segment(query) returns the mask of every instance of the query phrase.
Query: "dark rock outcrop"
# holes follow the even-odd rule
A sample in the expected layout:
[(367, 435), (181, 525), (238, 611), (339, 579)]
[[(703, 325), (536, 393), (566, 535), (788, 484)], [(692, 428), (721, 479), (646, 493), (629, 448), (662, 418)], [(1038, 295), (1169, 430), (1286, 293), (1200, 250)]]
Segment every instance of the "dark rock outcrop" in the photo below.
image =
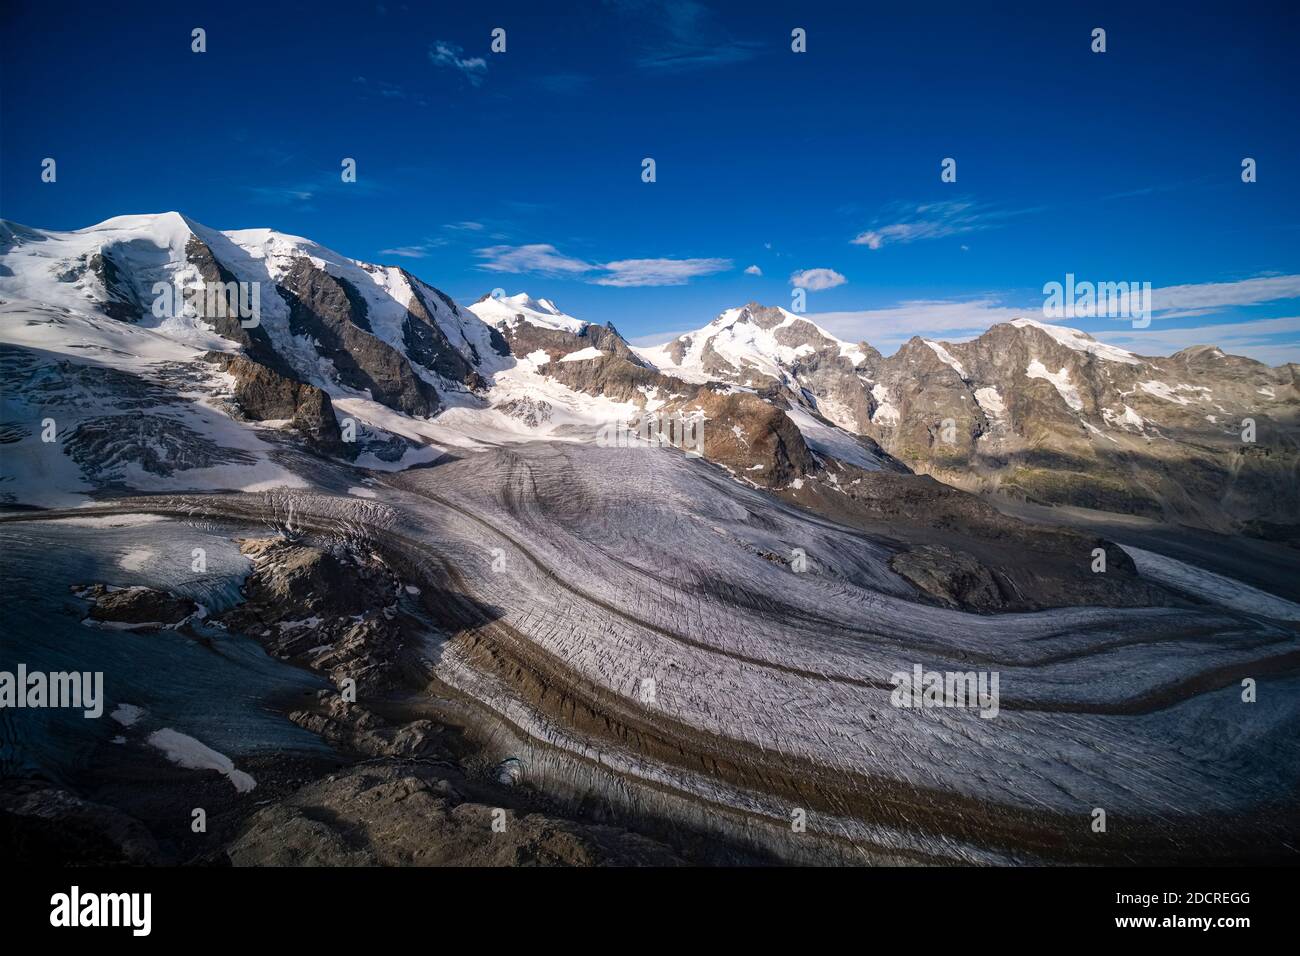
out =
[(49, 866), (53, 863), (71, 866), (139, 866), (156, 865), (164, 861), (157, 843), (142, 823), (112, 807), (89, 801), (51, 783), (32, 780), (9, 780), (0, 782), (0, 857), (17, 866)]
[(290, 308), (290, 329), (294, 334), (310, 336), (316, 343), (321, 356), (332, 361), (341, 383), (358, 390), (368, 390), (374, 400), (402, 412), (422, 417), (434, 414), (442, 405), (436, 389), (417, 374), (403, 354), (369, 332), (369, 326), (363, 307), (356, 305), (360, 295), (346, 281), (315, 266), (309, 258), (297, 259), (277, 287)]
[[(215, 301), (215, 310), (208, 310), (206, 297), (200, 315), (221, 336), (235, 342), (253, 359), (286, 375), (291, 375), (292, 371), (274, 347), (266, 331), (260, 324), (246, 325), (236, 308), (231, 308), (229, 301)], [(213, 253), (210, 247), (200, 237), (192, 235), (187, 242), (185, 253), (187, 261), (197, 269), (204, 283), (219, 283), (226, 286), (237, 283), (236, 277)]]
[[(420, 281), (405, 271), (400, 270), (413, 292), (402, 327), (405, 350), (411, 360), (449, 380), (461, 382), (476, 390), (486, 389), (486, 383), (468, 360), (453, 346), (436, 320), (434, 309), (426, 298)], [(466, 341), (465, 345), (475, 363), (480, 361), (476, 346)], [(442, 296), (444, 306), (458, 312), (451, 300)]]
[(707, 460), (726, 467), (738, 475), (756, 484), (771, 488), (784, 487), (796, 479), (821, 471), (821, 467), (796, 426), (783, 411), (750, 392), (725, 390), (706, 386), (699, 389), (691, 398), (672, 401), (656, 412), (662, 416), (702, 416), (703, 454)]
[(163, 415), (130, 414), (101, 416), (81, 422), (68, 436), (64, 445), (64, 452), (77, 463), (86, 477), (98, 481), (112, 481), (121, 479), (127, 467), (134, 465), (152, 474), (167, 477), (176, 472), (228, 463), (251, 464), (257, 459), (247, 452), (221, 446), (175, 419)]
[(256, 812), (227, 850), (234, 865), (327, 866), (528, 866), (675, 865), (683, 862), (670, 849), (650, 839), (613, 826), (581, 823), (500, 804), (500, 795), (449, 767), (384, 760), (353, 767), (308, 784), (285, 800)]
[(328, 674), (337, 686), (345, 677), (355, 680), (359, 690), (385, 689), (401, 682), (403, 675), (416, 666), (416, 641), (411, 635), (413, 623), (396, 609), (401, 581), (376, 555), (339, 545), (324, 547), (277, 538), (242, 540), (240, 550), (253, 561), (253, 569), (243, 586), (246, 601), (222, 615), (221, 623), (256, 637), (273, 656)]
[(890, 567), (924, 593), (944, 606), (982, 612), (988, 612), (1002, 609), (1006, 603), (990, 570), (969, 554), (936, 545), (925, 545), (894, 555), (890, 561)]
[(88, 615), (92, 621), (137, 625), (177, 625), (198, 611), (198, 605), (191, 599), (144, 587), (110, 588), (101, 583), (77, 591), (80, 596), (92, 602)]
[(235, 399), (244, 415), (253, 420), (289, 420), (294, 428), (304, 435), (312, 446), (324, 453), (356, 457), (356, 445), (342, 441), (341, 430), (328, 394), (317, 387), (280, 374), (269, 367), (233, 353), (209, 352), (204, 358), (235, 377)]

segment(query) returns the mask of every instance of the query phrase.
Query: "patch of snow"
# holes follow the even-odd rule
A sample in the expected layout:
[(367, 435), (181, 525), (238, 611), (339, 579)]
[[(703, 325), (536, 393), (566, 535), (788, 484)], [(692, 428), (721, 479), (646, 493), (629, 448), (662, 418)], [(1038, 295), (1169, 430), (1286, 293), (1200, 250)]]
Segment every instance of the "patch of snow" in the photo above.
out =
[(1176, 394), (1174, 389), (1166, 383), (1152, 380), (1138, 383), (1138, 387), (1146, 393), (1164, 400), (1181, 405), (1190, 404), (1188, 399)]
[(121, 569), (132, 572), (141, 570), (156, 554), (153, 550), (145, 548), (137, 548), (129, 551), (121, 556), (118, 561), (118, 565)]
[(1006, 407), (996, 387), (983, 387), (974, 391), (974, 397), (988, 419), (995, 423), (1004, 423), (1006, 419)]
[(567, 362), (582, 361), (599, 358), (607, 354), (596, 348), (590, 346), (583, 349), (562, 356), (559, 360), (561, 362)]
[(1102, 416), (1107, 425), (1114, 427), (1130, 428), (1142, 431), (1148, 422), (1129, 406), (1124, 404), (1122, 413), (1118, 413), (1109, 408), (1102, 408)]
[(1143, 360), (1135, 354), (1121, 348), (1097, 341), (1081, 330), (1049, 324), (1026, 318), (1018, 318), (1010, 323), (1017, 328), (1032, 327), (1039, 329), (1061, 344), (1073, 350), (1088, 353), (1104, 360), (1134, 365), (1143, 364)]
[(792, 405), (785, 413), (799, 430), (806, 442), (814, 451), (840, 460), (867, 470), (878, 470), (882, 467), (880, 459), (869, 451), (856, 437), (841, 429), (822, 423), (802, 409)]
[(1026, 373), (1029, 378), (1040, 378), (1051, 382), (1062, 398), (1071, 409), (1078, 411), (1083, 408), (1083, 401), (1076, 387), (1072, 385), (1069, 378), (1068, 369), (1062, 367), (1058, 372), (1052, 373), (1038, 360), (1034, 359), (1027, 368)]
[(123, 727), (130, 727), (137, 723), (146, 713), (145, 709), (128, 703), (120, 703), (110, 714), (111, 719)]
[(951, 354), (942, 344), (928, 340), (921, 340), (928, 346), (937, 356), (940, 360), (950, 367), (954, 369), (964, 381), (967, 377), (966, 373), (960, 362), (954, 358)]
[(231, 759), (190, 736), (169, 728), (165, 728), (149, 735), (147, 742), (165, 755), (171, 762), (187, 769), (214, 770), (226, 776), (239, 794), (255, 789), (256, 783), (251, 775), (237, 769)]

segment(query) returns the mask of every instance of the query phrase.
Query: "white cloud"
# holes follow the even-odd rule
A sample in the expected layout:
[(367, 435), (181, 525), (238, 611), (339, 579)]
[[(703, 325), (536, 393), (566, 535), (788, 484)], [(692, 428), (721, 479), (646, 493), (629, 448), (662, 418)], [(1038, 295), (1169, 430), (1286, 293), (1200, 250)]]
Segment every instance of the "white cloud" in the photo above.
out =
[(485, 260), (479, 267), (487, 271), (519, 274), (528, 273), (545, 276), (578, 278), (591, 284), (616, 287), (645, 287), (681, 285), (696, 277), (714, 274), (732, 268), (732, 260), (720, 258), (692, 258), (686, 259), (656, 258), (616, 260), (604, 263), (596, 263), (565, 256), (551, 244), (532, 244), (520, 246), (498, 245), (477, 250), (475, 254)]
[(520, 246), (499, 245), (476, 250), (475, 255), (486, 260), (479, 267), (488, 271), (518, 274), (531, 273), (546, 276), (576, 275), (588, 272), (595, 268), (592, 264), (560, 254), (554, 246), (549, 244), (529, 244)]
[(750, 265), (743, 271), (747, 275), (760, 276), (763, 274), (761, 268), (756, 265)]
[(1038, 308), (1009, 308), (990, 298), (963, 301), (927, 300), (906, 301), (890, 308), (808, 314), (808, 318), (842, 339), (853, 341), (866, 341), (887, 353), (914, 335), (941, 336), (951, 340), (960, 340), (975, 336), (992, 325), (1021, 317), (1042, 318)]
[[(1300, 361), (1300, 315), (1279, 318), (1210, 324), (1193, 327), (1168, 328), (1154, 325), (1141, 329), (1125, 328), (1113, 331), (1103, 330), (1090, 333), (1096, 338), (1141, 354), (1154, 355), (1171, 354), (1194, 345), (1208, 344), (1216, 346), (1228, 353), (1247, 356), (1274, 365)], [(1290, 336), (1290, 341), (1270, 341), (1276, 336)]]
[(429, 253), (429, 248), (426, 246), (406, 246), (402, 247), (390, 248), (380, 250), (381, 254), (401, 257), (414, 258), (425, 258)]
[(464, 58), (462, 47), (442, 40), (435, 42), (428, 51), (429, 60), (435, 65), (458, 70), (475, 86), (479, 85), (487, 71), (487, 63), (483, 57)]
[(1178, 285), (1154, 289), (1152, 294), (1154, 311), (1169, 313), (1158, 318), (1169, 319), (1198, 315), (1227, 307), (1259, 304), (1265, 302), (1300, 297), (1300, 275), (1283, 275), (1254, 278), (1229, 282)]
[(825, 268), (815, 268), (794, 272), (790, 278), (790, 285), (797, 287), (801, 287), (811, 291), (820, 291), (833, 288), (847, 283), (847, 279), (841, 274), (831, 269)]
[(938, 239), (997, 227), (1006, 219), (1029, 210), (1012, 211), (1000, 210), (968, 200), (953, 200), (913, 205), (891, 204), (872, 226), (852, 239), (851, 243), (877, 250), (888, 244), (904, 244), (922, 240)]
[(588, 280), (597, 285), (623, 287), (664, 286), (685, 284), (691, 278), (718, 273), (732, 268), (731, 260), (717, 258), (677, 259), (632, 259), (609, 262), (599, 267), (608, 273)]
[(461, 222), (445, 224), (443, 228), (456, 231), (472, 231), (476, 232), (481, 231), (485, 228), (482, 223), (471, 221), (463, 221)]

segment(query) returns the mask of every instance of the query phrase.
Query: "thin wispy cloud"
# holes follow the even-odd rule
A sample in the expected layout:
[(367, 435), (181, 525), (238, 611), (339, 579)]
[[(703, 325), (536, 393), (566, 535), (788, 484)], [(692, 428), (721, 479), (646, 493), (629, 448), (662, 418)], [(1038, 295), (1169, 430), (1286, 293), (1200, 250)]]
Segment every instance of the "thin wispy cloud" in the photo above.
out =
[(1290, 362), (1300, 362), (1300, 315), (1276, 318), (1173, 328), (1153, 325), (1143, 329), (1104, 330), (1091, 333), (1095, 338), (1141, 354), (1159, 355), (1170, 354), (1195, 345), (1212, 344), (1226, 352), (1246, 356), (1274, 365)]
[(632, 259), (609, 262), (599, 267), (607, 273), (589, 280), (596, 285), (620, 287), (646, 287), (684, 285), (692, 278), (710, 275), (729, 270), (732, 266), (731, 260), (719, 258), (672, 259), (658, 258), (654, 259)]
[(394, 101), (409, 102), (422, 107), (427, 106), (427, 102), (422, 93), (409, 91), (406, 87), (380, 79), (374, 79), (359, 75), (353, 77), (353, 83), (364, 97)]
[[(1255, 277), (1225, 282), (1194, 283), (1152, 288), (1149, 305), (1154, 320), (1165, 321), (1205, 316), (1231, 309), (1248, 307), (1276, 301), (1300, 298), (1300, 275), (1276, 275)], [(1121, 290), (1112, 298), (1115, 309), (1124, 314), (1145, 304), (1141, 299), (1140, 283), (1129, 282), (1127, 290)]]
[(518, 246), (498, 245), (480, 249), (474, 254), (484, 260), (478, 267), (486, 271), (515, 274), (527, 274), (556, 278), (572, 278), (596, 285), (616, 287), (647, 287), (681, 285), (694, 278), (729, 270), (732, 266), (731, 260), (719, 258), (655, 258), (618, 260), (602, 263), (590, 262), (564, 255), (551, 244), (530, 244)]
[(1187, 284), (1154, 289), (1152, 295), (1154, 311), (1167, 313), (1155, 317), (1166, 319), (1184, 318), (1207, 314), (1224, 308), (1255, 305), (1266, 302), (1300, 297), (1300, 274), (1251, 278), (1229, 282)]
[(428, 257), (432, 251), (447, 244), (446, 239), (430, 239), (421, 243), (384, 249), (380, 250), (380, 254), (407, 258), (423, 259)]
[(848, 283), (846, 277), (833, 269), (825, 268), (814, 268), (794, 272), (790, 277), (790, 286), (805, 288), (810, 291), (821, 291), (837, 287)]
[(461, 222), (445, 224), (443, 228), (450, 230), (465, 232), (463, 231), (477, 232), (482, 231), (485, 227), (483, 223), (472, 221), (461, 221)]
[(900, 344), (915, 335), (943, 337), (953, 340), (971, 337), (996, 324), (1017, 318), (1038, 316), (1041, 311), (1039, 305), (1028, 308), (1007, 306), (991, 296), (960, 300), (908, 300), (886, 308), (808, 314), (810, 319), (842, 339), (853, 341), (866, 341), (883, 350)]
[(487, 72), (487, 61), (482, 57), (465, 57), (463, 49), (458, 45), (440, 40), (429, 46), (428, 57), (435, 66), (457, 70), (475, 87), (481, 84)]
[(964, 199), (907, 205), (893, 204), (880, 214), (869, 228), (859, 233), (851, 240), (851, 244), (864, 246), (876, 251), (886, 245), (937, 239), (1000, 227), (1010, 218), (1033, 210), (1006, 210)]
[(635, 64), (642, 69), (663, 72), (683, 72), (743, 62), (756, 56), (763, 48), (763, 43), (734, 37), (713, 10), (695, 0), (607, 0), (607, 5), (635, 22), (634, 35), (641, 38), (634, 57)]
[(324, 173), (315, 179), (298, 181), (276, 185), (246, 186), (245, 190), (255, 201), (274, 206), (294, 206), (305, 210), (313, 208), (312, 201), (320, 198), (356, 197), (375, 194), (382, 191), (380, 186), (373, 181), (360, 178), (355, 182), (344, 183), (338, 173)]
[(546, 277), (559, 277), (580, 275), (591, 271), (596, 267), (590, 263), (562, 255), (552, 244), (528, 244), (519, 246), (497, 245), (476, 250), (475, 255), (485, 260), (478, 267), (486, 271), (515, 274), (531, 274)]

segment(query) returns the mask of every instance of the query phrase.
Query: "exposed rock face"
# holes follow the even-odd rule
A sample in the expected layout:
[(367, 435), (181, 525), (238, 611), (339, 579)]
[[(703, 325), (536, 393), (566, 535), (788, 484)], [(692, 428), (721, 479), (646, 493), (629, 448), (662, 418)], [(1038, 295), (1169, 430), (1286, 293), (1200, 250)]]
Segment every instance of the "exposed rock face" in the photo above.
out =
[[(423, 284), (404, 270), (399, 270), (412, 289), (412, 297), (402, 326), (404, 346), (408, 357), (413, 361), (449, 380), (461, 382), (475, 389), (484, 389), (487, 385), (473, 366), (481, 360), (473, 343), (466, 343), (472, 362), (456, 350), (436, 321), (422, 289)], [(448, 308), (456, 309), (454, 303), (444, 297), (443, 301)]]
[(240, 550), (253, 561), (253, 570), (242, 588), (247, 600), (221, 616), (222, 623), (258, 638), (272, 655), (326, 673), (337, 683), (346, 677), (355, 680), (359, 690), (385, 689), (400, 681), (415, 649), (407, 634), (410, 623), (396, 608), (401, 582), (376, 555), (354, 551), (342, 545), (327, 548), (276, 538), (241, 541)]
[[(936, 602), (976, 612), (1034, 610), (1052, 607), (1087, 605), (1116, 607), (1168, 605), (1175, 602), (1172, 594), (1140, 577), (1132, 558), (1114, 543), (1090, 534), (1025, 522), (1003, 514), (982, 498), (940, 482), (930, 476), (897, 473), (886, 469), (869, 471), (838, 464), (794, 487), (782, 488), (780, 495), (805, 508), (883, 538), (899, 536), (910, 544), (891, 561), (891, 567)], [(1105, 573), (1094, 572), (1097, 549), (1105, 553)]]
[(113, 480), (121, 477), (126, 467), (136, 466), (154, 475), (169, 476), (176, 472), (234, 462), (250, 463), (255, 459), (247, 453), (221, 446), (174, 419), (159, 415), (131, 414), (103, 416), (81, 422), (66, 439), (64, 451), (79, 465), (86, 476), (98, 480)]
[(198, 610), (197, 604), (191, 599), (143, 587), (112, 589), (102, 584), (96, 584), (79, 592), (81, 596), (93, 602), (87, 617), (95, 621), (128, 624), (147, 624), (174, 625), (186, 620)]
[(675, 865), (682, 861), (662, 844), (614, 827), (576, 823), (542, 814), (502, 808), (504, 828), (493, 829), (494, 812), (500, 804), (483, 802), (483, 787), (446, 767), (385, 761), (355, 767), (309, 784), (284, 801), (255, 813), (228, 851), (234, 865), (343, 865), (510, 866)]
[(132, 286), (129, 277), (115, 262), (112, 245), (103, 247), (100, 252), (90, 257), (88, 264), (90, 269), (103, 285), (105, 298), (103, 309), (111, 318), (132, 323), (139, 321), (148, 311)]
[[(780, 406), (804, 406), (846, 430), (869, 436), (906, 465), (968, 490), (996, 492), (1045, 504), (1063, 504), (1144, 515), (1227, 531), (1300, 524), (1300, 400), (1294, 366), (1274, 368), (1203, 345), (1164, 358), (1148, 358), (1097, 342), (1084, 333), (1025, 319), (995, 326), (969, 343), (947, 344), (913, 338), (887, 359), (869, 345), (842, 343), (799, 316), (752, 304), (726, 312), (708, 327), (643, 353), (669, 375), (709, 377), (749, 387)], [(1255, 442), (1242, 441), (1245, 420), (1255, 423)]]
[(344, 751), (370, 758), (392, 757), (406, 759), (450, 759), (452, 755), (446, 739), (446, 727), (424, 718), (395, 724), (386, 721), (357, 703), (346, 703), (337, 692), (323, 690), (317, 693), (316, 707), (290, 712), (289, 719), (305, 729), (320, 736), (332, 745)]
[(890, 559), (890, 566), (920, 590), (945, 606), (988, 612), (1002, 609), (1006, 603), (990, 571), (970, 555), (940, 546), (927, 545), (918, 547), (895, 555)]
[(526, 396), (521, 398), (505, 402), (495, 406), (496, 409), (519, 420), (529, 427), (536, 428), (551, 421), (552, 407), (549, 402), (542, 400), (535, 400)]
[(702, 386), (692, 398), (670, 402), (659, 411), (659, 415), (703, 416), (702, 432), (704, 457), (759, 485), (770, 487), (782, 487), (801, 477), (821, 470), (802, 435), (784, 412), (751, 393)]
[[(1300, 399), (1289, 372), (1202, 346), (1165, 358), (1145, 358), (1097, 343), (1086, 335), (1020, 320), (994, 327), (972, 342), (939, 346), (952, 361), (943, 361), (934, 345), (914, 338), (890, 358), (866, 370), (897, 414), (874, 416), (872, 432), (888, 450), (917, 468), (974, 490), (994, 490), (1046, 504), (1066, 504), (1161, 517), (1224, 530), (1262, 516), (1287, 522), (1300, 521), (1300, 496), (1295, 479), (1300, 454)], [(1242, 441), (1242, 421), (1255, 420), (1257, 441)]]
[(648, 398), (693, 394), (696, 389), (614, 353), (606, 353), (597, 358), (568, 361), (552, 361), (544, 367), (547, 376), (575, 390), (621, 402), (633, 402), (642, 406)]
[(0, 782), (0, 856), (18, 865), (48, 866), (52, 863), (74, 866), (135, 866), (154, 865), (164, 862), (157, 843), (142, 823), (114, 808), (86, 800), (50, 783), (41, 781), (10, 780)]
[(300, 257), (277, 286), (290, 309), (290, 327), (294, 334), (311, 336), (316, 342), (320, 354), (332, 362), (341, 382), (357, 390), (368, 390), (375, 401), (411, 415), (430, 416), (442, 406), (435, 387), (417, 375), (403, 354), (370, 333), (364, 303), (359, 294), (348, 282), (317, 267), (307, 257)]
[(318, 387), (295, 380), (242, 356), (233, 353), (209, 352), (204, 358), (235, 377), (235, 399), (246, 416), (254, 420), (290, 420), (294, 428), (304, 435), (312, 446), (325, 453), (355, 457), (357, 446), (342, 441), (341, 430), (328, 394)]
[[(205, 307), (203, 318), (221, 336), (237, 343), (252, 358), (285, 374), (290, 374), (291, 370), (274, 347), (265, 329), (259, 324), (246, 327), (236, 308), (232, 310), (227, 303), (218, 303), (215, 314), (208, 315)], [(187, 242), (185, 252), (187, 261), (196, 269), (205, 283), (237, 283), (237, 277), (215, 257), (211, 249), (201, 238), (192, 235)]]

